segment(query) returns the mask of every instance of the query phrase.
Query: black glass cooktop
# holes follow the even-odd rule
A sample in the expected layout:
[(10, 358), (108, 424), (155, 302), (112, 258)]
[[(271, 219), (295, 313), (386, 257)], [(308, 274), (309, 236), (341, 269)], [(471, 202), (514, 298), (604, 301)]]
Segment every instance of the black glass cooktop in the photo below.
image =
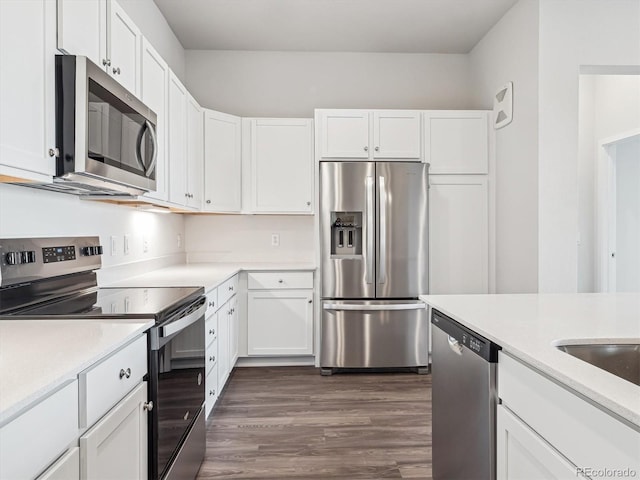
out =
[(101, 288), (80, 295), (72, 296), (12, 312), (9, 316), (13, 318), (59, 318), (63, 317), (78, 318), (153, 318), (159, 321), (189, 305), (204, 293), (204, 289), (200, 287), (148, 287), (144, 288)]

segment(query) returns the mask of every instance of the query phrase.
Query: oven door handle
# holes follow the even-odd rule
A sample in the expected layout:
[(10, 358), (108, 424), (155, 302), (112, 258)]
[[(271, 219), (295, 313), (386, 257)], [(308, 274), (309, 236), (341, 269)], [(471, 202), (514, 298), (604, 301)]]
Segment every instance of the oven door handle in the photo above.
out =
[(164, 338), (172, 335), (186, 328), (194, 323), (200, 319), (204, 314), (207, 308), (206, 303), (206, 299), (203, 299), (203, 303), (197, 310), (166, 325), (160, 327), (160, 338)]

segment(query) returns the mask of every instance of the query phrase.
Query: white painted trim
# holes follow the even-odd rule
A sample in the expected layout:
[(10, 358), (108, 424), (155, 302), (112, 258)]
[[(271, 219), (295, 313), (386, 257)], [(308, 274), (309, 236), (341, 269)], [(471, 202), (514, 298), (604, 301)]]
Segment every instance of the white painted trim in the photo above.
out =
[(252, 367), (285, 366), (315, 366), (315, 356), (293, 356), (291, 357), (240, 357), (236, 363), (235, 368)]

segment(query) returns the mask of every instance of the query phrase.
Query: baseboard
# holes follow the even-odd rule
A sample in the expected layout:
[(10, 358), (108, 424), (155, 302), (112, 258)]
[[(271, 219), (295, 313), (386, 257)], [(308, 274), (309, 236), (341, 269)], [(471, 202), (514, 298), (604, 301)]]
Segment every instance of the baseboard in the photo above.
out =
[(293, 357), (239, 357), (235, 366), (240, 368), (245, 367), (262, 367), (285, 366), (315, 366), (315, 356), (297, 356)]

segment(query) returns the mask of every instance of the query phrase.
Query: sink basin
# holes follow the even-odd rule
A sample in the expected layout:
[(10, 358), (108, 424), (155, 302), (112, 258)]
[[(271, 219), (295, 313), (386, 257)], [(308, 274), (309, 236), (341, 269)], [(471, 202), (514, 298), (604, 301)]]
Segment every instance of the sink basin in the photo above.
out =
[(557, 345), (556, 348), (586, 362), (613, 374), (623, 379), (640, 386), (640, 344), (582, 344), (578, 345)]

